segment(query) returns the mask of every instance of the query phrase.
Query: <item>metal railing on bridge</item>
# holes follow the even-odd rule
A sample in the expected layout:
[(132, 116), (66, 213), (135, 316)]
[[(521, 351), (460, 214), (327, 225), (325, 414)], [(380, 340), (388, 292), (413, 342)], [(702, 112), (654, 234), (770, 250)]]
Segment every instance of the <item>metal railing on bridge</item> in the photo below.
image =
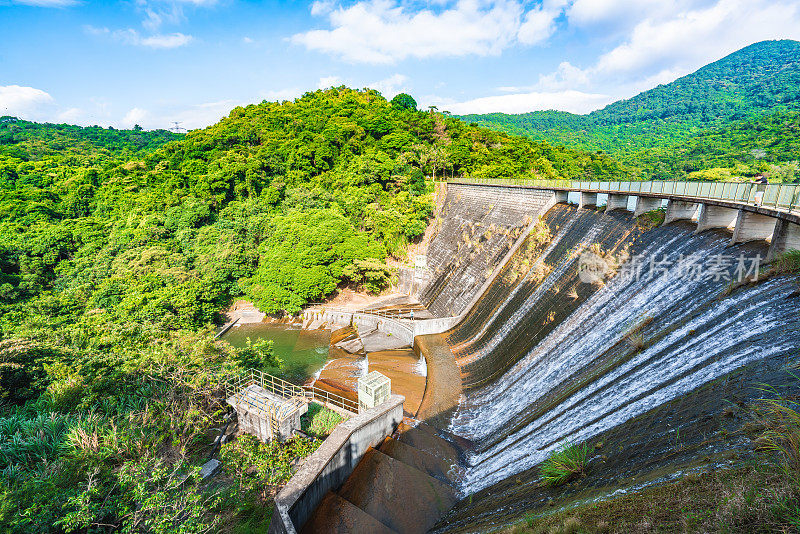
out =
[(275, 395), (288, 399), (297, 398), (297, 397), (316, 402), (324, 406), (345, 411), (351, 414), (358, 414), (359, 410), (358, 401), (331, 393), (323, 389), (308, 385), (300, 386), (274, 376), (257, 369), (249, 369), (244, 374), (225, 380), (226, 398), (235, 397), (248, 387), (254, 384)]
[(396, 313), (378, 310), (373, 311), (369, 310), (355, 311), (350, 309), (324, 305), (309, 307), (305, 311), (313, 313), (317, 312), (324, 313), (326, 312), (337, 313), (344, 315), (350, 315), (353, 320), (357, 320), (360, 317), (373, 317), (387, 321), (406, 331), (413, 339), (413, 333), (414, 329), (413, 325), (414, 321), (409, 317), (399, 317)]
[(754, 203), (756, 191), (763, 191), (763, 199), (759, 206), (792, 212), (800, 212), (800, 184), (755, 184), (747, 182), (702, 182), (680, 181), (585, 181), (563, 180), (536, 180), (517, 178), (455, 178), (447, 182), (456, 183), (486, 185), (518, 185), (536, 188), (591, 192), (611, 194), (650, 194), (668, 197), (672, 196), (746, 203)]

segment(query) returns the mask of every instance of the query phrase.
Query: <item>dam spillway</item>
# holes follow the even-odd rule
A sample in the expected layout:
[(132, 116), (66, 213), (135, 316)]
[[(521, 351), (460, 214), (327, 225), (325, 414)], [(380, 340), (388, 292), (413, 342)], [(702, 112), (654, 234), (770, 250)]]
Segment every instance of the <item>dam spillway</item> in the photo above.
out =
[[(800, 348), (800, 332), (796, 319), (798, 300), (796, 275), (788, 275), (747, 282), (769, 253), (766, 241), (732, 244), (730, 231), (715, 228), (698, 234), (696, 224), (680, 219), (665, 225), (653, 224), (624, 210), (605, 211), (560, 203), (552, 207), (544, 197), (531, 205), (538, 218), (527, 219), (512, 211), (519, 248), (512, 249), (512, 238), (481, 243), (461, 238), (464, 228), (478, 227), (469, 217), (484, 217), (487, 206), (470, 211), (454, 202), (463, 220), (443, 225), (434, 242), (441, 262), (423, 293), (440, 315), (466, 312), (456, 326), (440, 336), (450, 350), (463, 393), (453, 410), (426, 420), (426, 428), (460, 447), (452, 483), (461, 499), (432, 529), (438, 532), (479, 532), (502, 525), (545, 503), (548, 494), (539, 487), (537, 465), (564, 442), (610, 442), (614, 448), (602, 451), (604, 458), (581, 483), (594, 499), (658, 482), (725, 452), (727, 446), (713, 437), (724, 428), (717, 418), (728, 403), (757, 398), (759, 382), (787, 383), (786, 365)], [(586, 255), (605, 261), (607, 270), (601, 280), (584, 279)], [(480, 197), (479, 188), (460, 187), (460, 200)], [(504, 258), (493, 276), (487, 267), (498, 258)], [(469, 282), (464, 296), (456, 290), (465, 279)]]
[[(476, 442), (476, 449), (469, 457), (463, 492), (471, 493), (542, 461), (548, 452), (566, 440), (581, 442), (755, 359), (788, 354), (800, 344), (795, 318), (797, 302), (787, 298), (787, 280), (774, 279), (721, 296), (731, 281), (686, 277), (678, 263), (653, 276), (648, 273), (635, 277), (615, 276), (562, 316), (548, 316), (549, 310), (562, 305), (553, 299), (581, 301), (582, 295), (562, 296), (577, 284), (577, 259), (572, 255), (555, 256), (552, 273), (535, 287), (516, 292), (495, 315), (503, 326), (480, 330), (475, 337), (481, 348), (470, 350), (470, 341), (459, 346), (479, 356), (461, 367), (465, 377), (472, 382), (482, 382), (473, 376), (489, 373), (483, 385), (468, 392), (451, 423), (451, 432)], [(683, 258), (683, 262), (704, 263), (721, 255), (736, 257), (747, 251), (749, 258), (760, 251), (728, 247), (728, 236), (712, 233), (695, 236), (683, 224), (649, 230), (646, 240), (635, 240), (630, 232), (631, 255), (648, 265), (652, 258)], [(606, 226), (608, 215), (599, 215), (587, 234)], [(618, 247), (618, 237), (604, 229), (604, 237)], [(470, 369), (487, 360), (492, 363), (478, 372)], [(634, 328), (639, 339), (635, 344), (627, 338)], [(511, 365), (499, 378), (497, 368)]]

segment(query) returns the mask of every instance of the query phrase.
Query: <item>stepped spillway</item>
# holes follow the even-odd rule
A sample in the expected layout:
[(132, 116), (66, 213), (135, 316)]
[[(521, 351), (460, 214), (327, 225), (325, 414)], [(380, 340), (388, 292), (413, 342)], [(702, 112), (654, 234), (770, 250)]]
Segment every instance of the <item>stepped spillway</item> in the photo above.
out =
[[(664, 417), (663, 406), (693, 394), (697, 405), (705, 401), (698, 389), (745, 366), (779, 362), (794, 354), (800, 344), (794, 278), (778, 277), (725, 292), (731, 282), (724, 275), (686, 276), (696, 264), (711, 269), (723, 259), (734, 276), (740, 254), (750, 268), (755, 255), (766, 256), (766, 246), (757, 244), (729, 246), (730, 234), (718, 230), (695, 235), (692, 223), (676, 223), (644, 231), (628, 212), (600, 213), (559, 204), (542, 219), (552, 234), (549, 241), (521, 248), (517, 256), (535, 250), (524, 270), (509, 274), (517, 257), (513, 258), (462, 323), (446, 335), (462, 372), (465, 393), (448, 430), (474, 444), (466, 455), (460, 495), (482, 498), (465, 500), (440, 525), (461, 525), (464, 531), (479, 530), (476, 516), (481, 508), (488, 526), (513, 505), (514, 485), (536, 481), (535, 466), (563, 442), (583, 442), (642, 417)], [(580, 253), (591, 247), (612, 258), (628, 259), (618, 267), (621, 271), (601, 284), (583, 283), (579, 275)], [(629, 438), (641, 444), (658, 435), (666, 436), (691, 420), (651, 419), (645, 434)], [(647, 464), (643, 457), (627, 461), (630, 466)], [(641, 268), (636, 276), (632, 264)]]
[[(694, 223), (680, 222), (652, 228), (626, 211), (605, 212), (558, 203), (539, 218), (521, 219), (530, 231), (457, 326), (445, 333), (417, 337), (414, 348), (429, 360), (428, 384), (417, 415), (432, 445), (422, 454), (401, 445), (374, 453), (339, 496), (328, 498), (330, 510), (358, 507), (345, 514), (367, 522), (376, 518), (381, 525), (405, 532), (480, 532), (496, 529), (546, 505), (553, 492), (539, 485), (538, 464), (565, 442), (586, 442), (604, 448), (594, 453), (588, 477), (559, 490), (561, 496), (584, 501), (604, 498), (665, 480), (719, 458), (742, 444), (720, 438), (723, 431), (738, 429), (742, 421), (721, 416), (731, 405), (742, 406), (760, 395), (755, 386), (764, 381), (781, 386), (791, 381), (784, 365), (795, 357), (799, 342), (797, 276), (776, 276), (756, 283), (732, 284), (742, 259), (743, 274), (752, 274), (755, 258), (767, 256), (765, 242), (730, 245), (730, 233), (720, 229), (696, 234)], [(428, 289), (431, 305), (450, 314), (470, 302), (489, 277), (475, 281), (468, 270), (506, 256), (512, 245), (499, 243), (500, 248), (470, 253), (466, 268), (459, 257), (450, 253), (452, 266), (442, 254), (439, 274)], [(460, 498), (446, 515), (443, 506), (431, 511), (425, 522), (402, 523), (403, 507), (395, 494), (367, 501), (360, 497), (403, 479), (411, 495), (433, 484), (441, 496), (450, 492), (416, 472), (437, 478), (447, 468), (448, 477), (438, 481), (454, 489), (452, 499)], [(601, 259), (606, 271), (603, 280), (586, 276), (587, 258)], [(454, 298), (458, 284), (471, 279), (466, 297)], [(426, 472), (431, 457), (445, 461), (436, 471)], [(451, 252), (459, 247), (454, 241), (444, 248)]]

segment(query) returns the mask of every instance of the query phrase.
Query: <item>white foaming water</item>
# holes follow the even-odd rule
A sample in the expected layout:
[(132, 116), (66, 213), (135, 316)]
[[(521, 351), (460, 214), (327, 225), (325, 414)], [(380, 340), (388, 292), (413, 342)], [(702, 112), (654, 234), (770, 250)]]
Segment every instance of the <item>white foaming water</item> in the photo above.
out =
[[(619, 276), (600, 289), (492, 385), (465, 395), (449, 431), (474, 440), (480, 447), (468, 456), (461, 493), (473, 493), (537, 464), (564, 440), (579, 442), (641, 414), (753, 360), (785, 352), (798, 344), (796, 339), (778, 335), (794, 312), (794, 303), (786, 301), (781, 279), (765, 282), (719, 300), (720, 284), (686, 279), (678, 266), (672, 266), (665, 274), (626, 281)], [(503, 433), (524, 417), (534, 403), (621, 340), (635, 326), (648, 316), (655, 318), (660, 331), (673, 330), (654, 343), (615, 368), (579, 389), (552, 409), (507, 435)], [(683, 234), (651, 242), (642, 256), (661, 258), (663, 254), (682, 255), (701, 262), (724, 251), (726, 244), (722, 239), (698, 250), (698, 242)], [(524, 312), (513, 315), (502, 335), (507, 335), (524, 316)], [(556, 277), (567, 270), (560, 265), (549, 276)], [(527, 312), (537, 303), (529, 298), (524, 307)], [(541, 284), (553, 287), (556, 278)]]
[(427, 377), (427, 363), (423, 354), (420, 358), (414, 365), (414, 373), (418, 375)]

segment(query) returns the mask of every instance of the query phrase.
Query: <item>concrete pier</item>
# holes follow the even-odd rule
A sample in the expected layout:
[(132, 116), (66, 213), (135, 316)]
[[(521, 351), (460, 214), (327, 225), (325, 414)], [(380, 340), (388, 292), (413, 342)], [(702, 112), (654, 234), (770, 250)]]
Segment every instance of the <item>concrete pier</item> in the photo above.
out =
[(767, 261), (772, 261), (777, 256), (782, 253), (792, 249), (800, 250), (800, 225), (781, 219), (777, 219), (775, 225), (770, 248), (767, 257)]
[(567, 203), (568, 201), (568, 192), (566, 191), (562, 191), (556, 190), (558, 191), (554, 191), (555, 199), (555, 203)]
[(580, 202), (579, 207), (584, 208), (588, 206), (593, 206), (593, 207), (597, 205), (597, 194), (593, 193), (581, 192), (580, 195)]
[(760, 214), (743, 210), (739, 210), (736, 221), (734, 232), (731, 240), (731, 244), (753, 241), (764, 240), (769, 240), (772, 236), (776, 225), (775, 218)]
[(698, 221), (698, 226), (694, 233), (699, 233), (709, 229), (718, 228), (723, 228), (734, 229), (739, 211), (736, 209), (728, 208), (706, 204), (702, 204)]
[(662, 204), (662, 198), (641, 197), (637, 197), (636, 208), (635, 207), (634, 217), (638, 217), (644, 213), (650, 211), (660, 208)]
[(667, 205), (664, 223), (662, 224), (668, 224), (674, 221), (681, 220), (693, 220), (697, 215), (699, 207), (698, 203), (673, 200), (669, 200)]
[(628, 195), (608, 194), (608, 197), (606, 211), (610, 211), (620, 209), (626, 210), (628, 203)]

